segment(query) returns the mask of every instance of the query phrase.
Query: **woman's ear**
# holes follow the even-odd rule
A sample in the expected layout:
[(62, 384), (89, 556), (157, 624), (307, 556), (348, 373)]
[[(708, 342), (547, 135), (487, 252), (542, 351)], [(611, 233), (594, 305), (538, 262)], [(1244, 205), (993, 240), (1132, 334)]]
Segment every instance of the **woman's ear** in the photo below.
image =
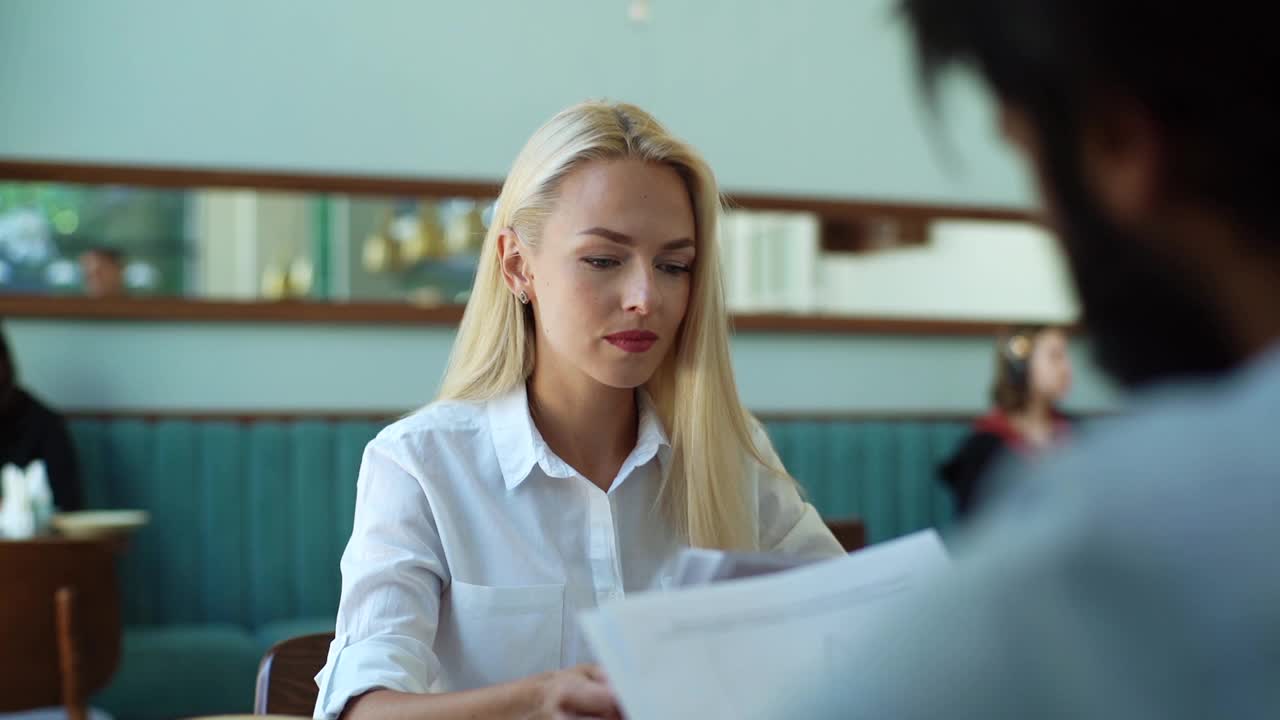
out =
[(499, 261), (505, 282), (514, 296), (531, 299), (533, 295), (532, 272), (526, 252), (526, 248), (512, 228), (503, 228), (498, 237), (498, 247)]

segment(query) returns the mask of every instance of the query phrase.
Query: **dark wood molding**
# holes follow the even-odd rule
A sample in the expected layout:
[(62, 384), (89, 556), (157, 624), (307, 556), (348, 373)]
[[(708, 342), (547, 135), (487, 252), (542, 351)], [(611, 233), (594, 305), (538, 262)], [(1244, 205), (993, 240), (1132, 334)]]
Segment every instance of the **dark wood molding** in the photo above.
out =
[(0, 295), (0, 318), (15, 317), (168, 322), (265, 322), (319, 324), (402, 324), (456, 326), (462, 318), (462, 306), (420, 307), (406, 303), (376, 302), (280, 301), (222, 301), (175, 298), (124, 298), (94, 299), (77, 297)]
[(501, 183), (478, 180), (440, 180), (403, 176), (381, 176), (290, 171), (254, 170), (239, 168), (191, 168), (144, 165), (53, 162), (20, 158), (0, 157), (0, 179), (87, 184), (111, 184), (166, 188), (224, 188), (410, 197), (452, 197), (497, 198)]
[(740, 314), (731, 318), (735, 332), (817, 334), (871, 335), (911, 335), (976, 336), (993, 337), (1009, 326), (1013, 322), (924, 319), (883, 317), (827, 315), (770, 314)]
[[(97, 184), (115, 184), (170, 188), (229, 188), (407, 197), (447, 197), (496, 198), (501, 188), (501, 181), (470, 179), (432, 179), (408, 176), (389, 176), (228, 168), (195, 168), (126, 164), (105, 164), (62, 162), (0, 156), (0, 180), (11, 180)], [(891, 218), (912, 220), (963, 219), (1036, 222), (1035, 213), (1021, 208), (896, 202), (832, 197), (726, 191), (725, 200), (731, 208), (808, 212), (835, 219), (872, 218)]]
[(188, 408), (137, 408), (117, 409), (71, 408), (59, 410), (65, 418), (77, 420), (137, 420), (150, 423), (177, 420), (204, 422), (226, 422), (245, 424), (264, 422), (285, 423), (301, 421), (342, 422), (351, 421), (365, 421), (389, 423), (413, 411), (413, 409), (393, 410), (378, 409), (350, 410), (303, 409), (293, 410), (247, 410), (241, 409), (219, 410)]
[(839, 198), (826, 196), (781, 195), (725, 192), (726, 207), (734, 209), (810, 212), (828, 219), (847, 220), (873, 218), (891, 218), (899, 220), (928, 221), (947, 219), (962, 219), (996, 221), (1041, 222), (1036, 213), (1026, 209), (970, 205), (914, 203)]
[[(383, 302), (324, 302), (290, 301), (273, 302), (192, 300), (179, 298), (126, 298), (96, 299), (52, 296), (0, 295), (0, 318), (50, 318), (76, 320), (164, 322), (257, 322), (332, 325), (409, 325), (454, 327), (461, 321), (463, 306), (420, 307), (405, 303)], [(974, 321), (828, 315), (765, 314), (738, 314), (732, 320), (735, 331), (741, 333), (827, 334), (835, 335), (994, 336), (1016, 321)]]
[[(412, 412), (414, 408), (395, 410), (382, 409), (352, 410), (302, 409), (294, 410), (219, 410), (179, 408), (159, 409), (135, 408), (110, 410), (86, 408), (61, 409), (63, 417), (76, 420), (138, 420), (146, 422), (157, 422), (177, 420), (204, 422), (228, 422), (242, 424), (265, 422), (285, 423), (303, 421), (341, 422), (348, 421), (367, 421), (388, 424)], [(947, 422), (971, 423), (985, 411), (931, 410), (883, 410), (809, 411), (774, 411), (752, 412), (761, 422), (920, 422), (924, 423)], [(1113, 412), (1095, 409), (1086, 411), (1071, 410), (1072, 417), (1083, 419), (1107, 417)]]
[[(184, 420), (204, 422), (216, 421), (238, 423), (317, 421), (332, 422), (353, 421), (392, 422), (414, 410), (410, 408), (399, 410), (374, 409), (366, 410), (330, 410), (322, 409), (290, 410), (221, 410), (173, 408), (167, 409), (134, 408), (115, 410), (76, 408), (61, 410), (66, 418), (78, 420), (140, 420), (146, 422), (159, 422), (171, 420)], [(977, 412), (950, 411), (884, 410), (854, 411), (778, 411), (752, 413), (761, 421), (793, 422), (797, 421), (820, 422), (858, 421), (970, 422), (978, 416)]]

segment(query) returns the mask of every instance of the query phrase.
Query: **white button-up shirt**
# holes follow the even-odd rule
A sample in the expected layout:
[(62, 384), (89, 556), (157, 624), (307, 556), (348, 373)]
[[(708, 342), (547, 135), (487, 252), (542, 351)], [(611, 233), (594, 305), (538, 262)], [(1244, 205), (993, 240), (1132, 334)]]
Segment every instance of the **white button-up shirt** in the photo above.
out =
[[(334, 641), (318, 681), (317, 717), (337, 718), (350, 698), (377, 687), (413, 693), (455, 691), (496, 684), (592, 660), (575, 619), (580, 612), (632, 592), (665, 587), (664, 566), (681, 544), (657, 508), (658, 492), (672, 453), (667, 434), (649, 399), (641, 391), (637, 443), (606, 493), (555, 455), (531, 421), (524, 385), (489, 403), (439, 402), (386, 428), (366, 448), (359, 475), (353, 532), (341, 562), (343, 585)], [(751, 515), (762, 550), (821, 555), (841, 555), (842, 550), (813, 507), (802, 499), (794, 485), (751, 463), (745, 479), (755, 500)], [(762, 429), (756, 442), (772, 453)]]

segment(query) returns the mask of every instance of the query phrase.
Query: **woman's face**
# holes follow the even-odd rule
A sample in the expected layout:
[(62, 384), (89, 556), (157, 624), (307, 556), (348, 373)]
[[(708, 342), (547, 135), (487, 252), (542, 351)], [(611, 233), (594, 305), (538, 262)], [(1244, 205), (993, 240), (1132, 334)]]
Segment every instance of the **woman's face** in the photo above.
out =
[(1041, 332), (1035, 339), (1029, 363), (1031, 390), (1033, 394), (1053, 404), (1062, 401), (1070, 390), (1072, 383), (1072, 368), (1066, 335), (1061, 330), (1052, 329)]
[(512, 264), (504, 247), (504, 264), (514, 291), (525, 290), (533, 304), (537, 335), (537, 372), (581, 373), (610, 388), (635, 388), (650, 379), (675, 342), (688, 305), (696, 253), (694, 213), (686, 186), (675, 170), (668, 166), (629, 159), (589, 162), (564, 179), (555, 209), (548, 219), (536, 248), (521, 247), (525, 260)]

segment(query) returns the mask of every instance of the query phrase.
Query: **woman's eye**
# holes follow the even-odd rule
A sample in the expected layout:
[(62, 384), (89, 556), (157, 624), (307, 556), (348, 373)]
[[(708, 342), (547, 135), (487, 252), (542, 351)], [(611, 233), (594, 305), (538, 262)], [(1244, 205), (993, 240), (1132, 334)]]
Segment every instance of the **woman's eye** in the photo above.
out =
[(691, 268), (687, 265), (679, 263), (663, 263), (658, 266), (659, 270), (673, 275), (677, 275), (690, 272)]
[(621, 263), (615, 259), (609, 258), (587, 257), (581, 261), (596, 269), (603, 270), (619, 266)]

